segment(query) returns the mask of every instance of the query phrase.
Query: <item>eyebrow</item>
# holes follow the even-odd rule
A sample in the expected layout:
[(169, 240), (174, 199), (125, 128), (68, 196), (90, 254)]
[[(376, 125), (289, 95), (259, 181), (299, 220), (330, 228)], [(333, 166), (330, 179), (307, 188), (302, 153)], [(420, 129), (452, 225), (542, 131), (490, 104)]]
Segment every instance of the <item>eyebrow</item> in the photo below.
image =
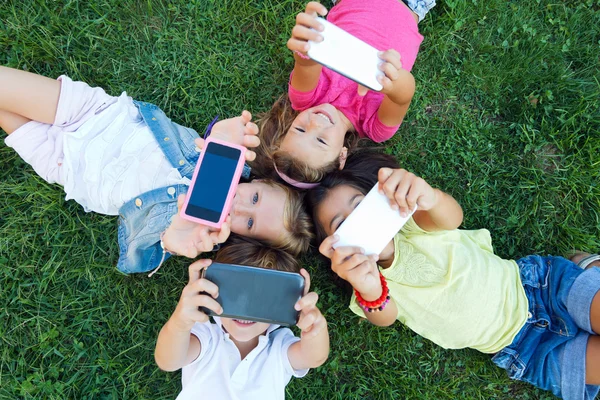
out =
[[(335, 215), (330, 222), (329, 227), (329, 229), (333, 229), (334, 221), (342, 217), (341, 214), (342, 213), (339, 213)], [(357, 198), (363, 195), (359, 193), (350, 198), (349, 202), (347, 203), (351, 206), (352, 206)]]

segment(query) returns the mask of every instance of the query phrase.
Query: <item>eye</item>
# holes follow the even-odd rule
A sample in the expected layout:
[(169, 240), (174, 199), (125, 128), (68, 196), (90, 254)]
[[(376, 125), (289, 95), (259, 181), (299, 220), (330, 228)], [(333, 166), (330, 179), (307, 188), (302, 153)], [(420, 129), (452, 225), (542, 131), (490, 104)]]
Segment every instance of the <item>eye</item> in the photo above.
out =
[(299, 127), (295, 127), (296, 130), (302, 133), (305, 133), (305, 130), (304, 129)]
[(259, 196), (257, 192), (256, 192), (253, 197), (252, 200), (252, 204), (256, 204), (258, 202)]
[(319, 138), (316, 139), (321, 143), (325, 145), (327, 145), (327, 144), (323, 139)]
[(248, 229), (250, 230), (253, 226), (254, 223), (253, 218), (249, 218), (248, 221)]
[(335, 228), (335, 230), (339, 229), (339, 228), (345, 220), (345, 218), (339, 221), (339, 222)]

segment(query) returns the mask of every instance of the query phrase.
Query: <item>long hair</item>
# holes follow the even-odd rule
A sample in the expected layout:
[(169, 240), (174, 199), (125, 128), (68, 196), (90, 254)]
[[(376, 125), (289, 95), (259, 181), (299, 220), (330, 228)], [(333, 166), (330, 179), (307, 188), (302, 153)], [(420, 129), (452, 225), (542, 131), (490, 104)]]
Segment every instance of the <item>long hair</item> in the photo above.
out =
[(256, 240), (238, 235), (232, 234), (227, 242), (218, 251), (214, 261), (223, 263), (252, 266), (261, 268), (298, 273), (301, 270), (299, 264), (295, 257), (285, 251), (267, 246)]
[(344, 169), (335, 171), (329, 174), (321, 181), (319, 186), (310, 190), (306, 196), (306, 200), (307, 206), (312, 218), (316, 234), (317, 246), (328, 236), (323, 227), (319, 222), (318, 217), (318, 211), (319, 207), (328, 196), (331, 190), (341, 185), (346, 185), (355, 188), (365, 196), (378, 181), (378, 173), (380, 168), (387, 168), (396, 169), (400, 166), (393, 156), (385, 154), (374, 149), (365, 148), (355, 152), (348, 157)]
[[(339, 169), (340, 163), (338, 157), (330, 163), (318, 168), (313, 168), (303, 161), (294, 158), (288, 153), (280, 149), (281, 142), (291, 127), (294, 120), (299, 113), (293, 109), (287, 93), (277, 99), (270, 111), (260, 116), (258, 123), (261, 142), (259, 146), (255, 151), (257, 155), (255, 160), (250, 164), (259, 176), (267, 177), (276, 180), (281, 180), (274, 167), (275, 165), (278, 171), (299, 182), (313, 183), (320, 182), (325, 175)], [(350, 131), (345, 135), (344, 144), (349, 153), (358, 145), (358, 137), (354, 131)]]

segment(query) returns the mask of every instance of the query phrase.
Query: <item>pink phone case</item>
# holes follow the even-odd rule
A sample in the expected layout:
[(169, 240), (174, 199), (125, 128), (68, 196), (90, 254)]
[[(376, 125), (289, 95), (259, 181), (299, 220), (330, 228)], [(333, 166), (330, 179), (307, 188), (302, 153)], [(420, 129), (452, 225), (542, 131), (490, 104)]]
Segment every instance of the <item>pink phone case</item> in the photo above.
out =
[(201, 152), (195, 168), (192, 180), (186, 196), (184, 204), (179, 215), (184, 219), (202, 224), (211, 227), (219, 229), (229, 213), (232, 204), (231, 203), (237, 189), (245, 161), (245, 155), (246, 149), (245, 147), (209, 137), (204, 143), (204, 149), (206, 149), (211, 142), (224, 146), (234, 148), (240, 150), (240, 155), (235, 172), (233, 176), (221, 215), (218, 222), (216, 223), (185, 214), (197, 176), (203, 160), (205, 152)]

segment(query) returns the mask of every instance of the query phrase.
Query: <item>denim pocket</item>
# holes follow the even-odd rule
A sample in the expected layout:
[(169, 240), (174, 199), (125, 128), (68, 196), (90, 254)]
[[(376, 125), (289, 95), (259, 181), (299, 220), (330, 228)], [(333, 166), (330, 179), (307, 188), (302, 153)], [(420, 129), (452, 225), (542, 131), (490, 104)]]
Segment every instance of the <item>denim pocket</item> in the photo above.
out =
[(526, 367), (525, 363), (520, 359), (518, 352), (510, 348), (505, 348), (493, 357), (492, 360), (497, 366), (507, 371), (510, 378), (518, 380), (522, 380), (523, 375)]

